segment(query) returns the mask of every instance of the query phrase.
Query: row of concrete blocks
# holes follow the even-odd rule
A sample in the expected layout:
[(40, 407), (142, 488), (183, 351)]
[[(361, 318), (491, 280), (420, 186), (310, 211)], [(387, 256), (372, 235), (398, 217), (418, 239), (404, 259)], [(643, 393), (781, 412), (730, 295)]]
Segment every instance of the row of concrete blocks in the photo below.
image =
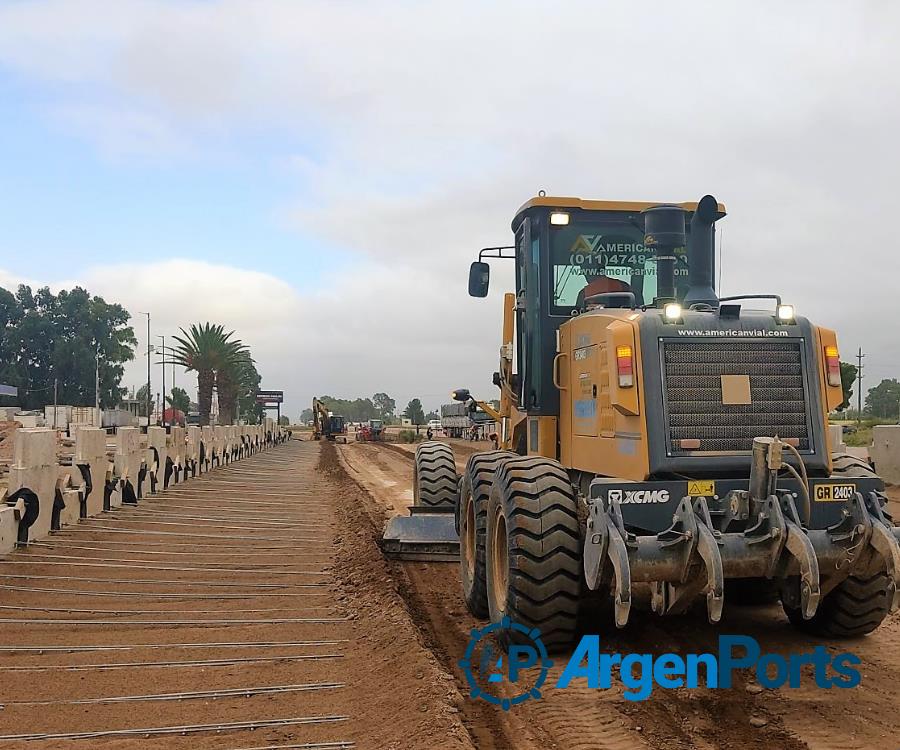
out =
[(172, 428), (152, 427), (144, 435), (135, 427), (121, 427), (113, 437), (100, 428), (82, 427), (75, 431), (74, 454), (71, 465), (61, 465), (58, 460), (57, 430), (45, 428), (19, 428), (14, 435), (13, 456), (4, 503), (0, 505), (0, 554), (7, 554), (18, 546), (47, 537), (53, 531), (108, 510), (136, 502), (140, 499), (271, 447), (286, 440), (290, 433), (269, 418), (261, 425)]
[[(872, 428), (873, 438), (872, 443), (866, 450), (869, 461), (880, 478), (889, 484), (900, 485), (900, 425), (879, 425)], [(843, 441), (843, 427), (839, 425), (829, 425), (832, 452), (841, 453), (848, 453), (848, 447)]]

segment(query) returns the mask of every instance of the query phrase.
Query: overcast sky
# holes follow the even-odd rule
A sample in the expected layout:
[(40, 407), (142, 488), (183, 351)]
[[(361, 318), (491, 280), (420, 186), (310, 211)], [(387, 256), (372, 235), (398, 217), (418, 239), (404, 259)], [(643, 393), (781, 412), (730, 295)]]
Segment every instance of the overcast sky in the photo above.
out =
[[(466, 272), (479, 247), (510, 241), (509, 222), (518, 206), (537, 191), (594, 198), (681, 201), (712, 193), (730, 209), (724, 228), (723, 292), (778, 292), (814, 321), (838, 330), (844, 360), (863, 346), (870, 382), (900, 374), (896, 317), (900, 269), (896, 237), (900, 166), (900, 3), (885, 2), (409, 2), (269, 0), (0, 0), (0, 284), (81, 284), (132, 311), (142, 350), (147, 341), (142, 311), (152, 312), (154, 334), (170, 334), (195, 321), (221, 321), (252, 347), (266, 388), (284, 388), (288, 413), (295, 417), (315, 393), (354, 397), (387, 390), (402, 407), (413, 395), (434, 407), (459, 385), (490, 397), (500, 335), (499, 302), (507, 277), (496, 268), (492, 297), (479, 301), (466, 296)], [(126, 386), (145, 380), (146, 360), (140, 353), (126, 371)]]

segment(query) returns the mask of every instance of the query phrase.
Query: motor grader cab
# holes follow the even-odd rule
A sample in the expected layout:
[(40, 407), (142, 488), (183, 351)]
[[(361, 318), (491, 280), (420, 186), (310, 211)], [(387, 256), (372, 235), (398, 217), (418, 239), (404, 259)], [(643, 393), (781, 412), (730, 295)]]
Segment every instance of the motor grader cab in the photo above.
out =
[[(756, 586), (779, 594), (790, 620), (799, 627), (841, 636), (870, 632), (898, 602), (900, 532), (886, 513), (882, 481), (859, 459), (830, 453), (826, 415), (843, 400), (835, 332), (812, 324), (774, 294), (719, 298), (714, 288), (715, 225), (726, 209), (709, 195), (697, 203), (665, 204), (592, 201), (541, 196), (528, 201), (514, 216), (512, 246), (484, 249), (470, 271), (469, 294), (487, 296), (491, 258), (507, 258), (515, 264), (516, 292), (505, 296), (500, 366), (492, 381), (500, 390), (501, 450), (472, 455), (454, 493), (438, 478), (457, 477), (450, 445), (431, 441), (418, 447), (414, 479), (416, 506), (445, 509), (446, 517), (416, 532), (427, 540), (430, 529), (445, 533), (450, 515), (459, 537), (460, 572), (465, 599), (472, 614), (498, 621), (505, 616), (541, 631), (545, 645), (562, 647), (572, 639), (585, 588), (609, 593), (619, 628), (628, 623), (634, 583), (649, 583), (654, 612), (677, 613), (704, 596), (712, 623), (722, 617), (727, 581), (737, 598)], [(389, 525), (385, 551), (405, 551)]]

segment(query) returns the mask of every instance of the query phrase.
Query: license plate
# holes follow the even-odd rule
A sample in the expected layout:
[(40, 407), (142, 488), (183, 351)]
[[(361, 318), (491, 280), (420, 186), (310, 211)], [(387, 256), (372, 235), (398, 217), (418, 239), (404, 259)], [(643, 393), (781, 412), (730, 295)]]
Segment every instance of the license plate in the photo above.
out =
[(855, 485), (851, 484), (817, 484), (814, 489), (814, 497), (816, 501), (825, 502), (840, 502), (850, 500), (857, 490)]

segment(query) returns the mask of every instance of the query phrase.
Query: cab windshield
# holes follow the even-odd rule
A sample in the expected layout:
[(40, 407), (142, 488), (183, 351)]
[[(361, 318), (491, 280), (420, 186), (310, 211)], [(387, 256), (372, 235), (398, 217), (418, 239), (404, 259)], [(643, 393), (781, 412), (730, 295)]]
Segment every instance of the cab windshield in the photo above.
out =
[[(577, 221), (565, 226), (551, 226), (550, 234), (551, 277), (552, 281), (551, 300), (552, 314), (570, 316), (575, 310), (584, 309), (586, 297), (607, 292), (633, 292), (637, 305), (651, 304), (657, 292), (656, 263), (654, 254), (643, 246), (643, 230), (627, 222), (595, 222)], [(681, 250), (676, 262), (676, 288), (687, 284), (687, 264), (685, 252)]]

